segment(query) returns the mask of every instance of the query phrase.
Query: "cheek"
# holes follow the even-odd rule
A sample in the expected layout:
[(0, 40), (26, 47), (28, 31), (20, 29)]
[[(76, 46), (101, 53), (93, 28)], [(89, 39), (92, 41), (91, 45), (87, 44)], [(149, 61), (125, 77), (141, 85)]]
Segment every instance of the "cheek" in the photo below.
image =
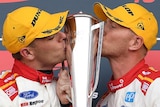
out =
[(54, 46), (54, 44), (47, 42), (49, 43), (43, 42), (45, 43), (42, 43), (38, 45), (37, 44), (36, 50), (38, 54), (43, 54), (47, 55), (56, 51), (56, 48), (55, 50), (56, 46)]
[(114, 50), (118, 49), (123, 42), (119, 39), (121, 38), (117, 38), (117, 36), (111, 35), (106, 35), (108, 36), (104, 36), (102, 46), (103, 46), (102, 49), (107, 51), (111, 50), (109, 51)]
[(42, 44), (41, 48), (46, 51), (50, 51), (57, 50), (55, 49), (59, 46), (56, 46), (57, 43), (50, 41), (47, 42)]

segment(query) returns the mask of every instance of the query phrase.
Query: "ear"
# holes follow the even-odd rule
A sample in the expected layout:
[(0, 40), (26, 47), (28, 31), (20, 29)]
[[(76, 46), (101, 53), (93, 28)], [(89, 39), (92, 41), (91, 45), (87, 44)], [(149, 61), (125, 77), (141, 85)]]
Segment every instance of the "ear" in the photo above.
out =
[(32, 50), (33, 49), (28, 48), (30, 47), (24, 47), (26, 48), (22, 48), (20, 51), (20, 53), (25, 59), (32, 60), (34, 58), (34, 54)]
[(140, 49), (143, 45), (143, 38), (139, 36), (134, 36), (130, 42), (129, 43), (130, 47), (129, 45), (129, 50), (136, 50)]

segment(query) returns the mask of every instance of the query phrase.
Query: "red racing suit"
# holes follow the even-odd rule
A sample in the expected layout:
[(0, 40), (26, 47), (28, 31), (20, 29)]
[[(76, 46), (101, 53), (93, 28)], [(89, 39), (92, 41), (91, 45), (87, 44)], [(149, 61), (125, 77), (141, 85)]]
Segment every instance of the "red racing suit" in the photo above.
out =
[(21, 62), (17, 60), (15, 60), (12, 70), (10, 70), (2, 71), (0, 74), (0, 107), (60, 107), (60, 103), (58, 98), (56, 94), (56, 82), (53, 78), (53, 73), (49, 74), (44, 73), (40, 72), (28, 67), (24, 64)]
[(160, 107), (160, 71), (153, 69), (155, 68), (150, 67), (146, 64), (144, 59), (138, 63), (134, 68), (130, 70), (127, 74), (120, 78), (116, 80), (112, 80), (108, 83), (108, 87), (109, 91), (105, 93), (99, 101), (96, 107)]

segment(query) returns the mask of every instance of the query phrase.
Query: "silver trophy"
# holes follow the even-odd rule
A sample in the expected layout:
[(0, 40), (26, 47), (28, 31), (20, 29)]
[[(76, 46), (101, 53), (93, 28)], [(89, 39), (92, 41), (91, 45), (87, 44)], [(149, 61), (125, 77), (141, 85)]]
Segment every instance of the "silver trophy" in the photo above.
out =
[(72, 101), (73, 107), (92, 107), (92, 96), (96, 89), (98, 84), (99, 76), (100, 64), (101, 56), (102, 42), (103, 36), (104, 22), (98, 22), (98, 20), (90, 15), (80, 12), (77, 14), (73, 14), (75, 15), (68, 16), (64, 29), (65, 32), (67, 36), (67, 57), (68, 65), (71, 77), (71, 83)]

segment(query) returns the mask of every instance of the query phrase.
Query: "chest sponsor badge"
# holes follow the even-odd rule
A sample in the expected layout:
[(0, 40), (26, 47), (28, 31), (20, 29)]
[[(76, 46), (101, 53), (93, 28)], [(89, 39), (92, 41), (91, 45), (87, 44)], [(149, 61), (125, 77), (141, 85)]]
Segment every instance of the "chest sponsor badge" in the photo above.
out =
[(134, 102), (134, 100), (136, 92), (127, 92), (125, 97), (125, 101), (128, 102)]
[(36, 91), (31, 90), (29, 91), (25, 91), (19, 94), (20, 97), (26, 99), (32, 99), (38, 96), (38, 92)]

